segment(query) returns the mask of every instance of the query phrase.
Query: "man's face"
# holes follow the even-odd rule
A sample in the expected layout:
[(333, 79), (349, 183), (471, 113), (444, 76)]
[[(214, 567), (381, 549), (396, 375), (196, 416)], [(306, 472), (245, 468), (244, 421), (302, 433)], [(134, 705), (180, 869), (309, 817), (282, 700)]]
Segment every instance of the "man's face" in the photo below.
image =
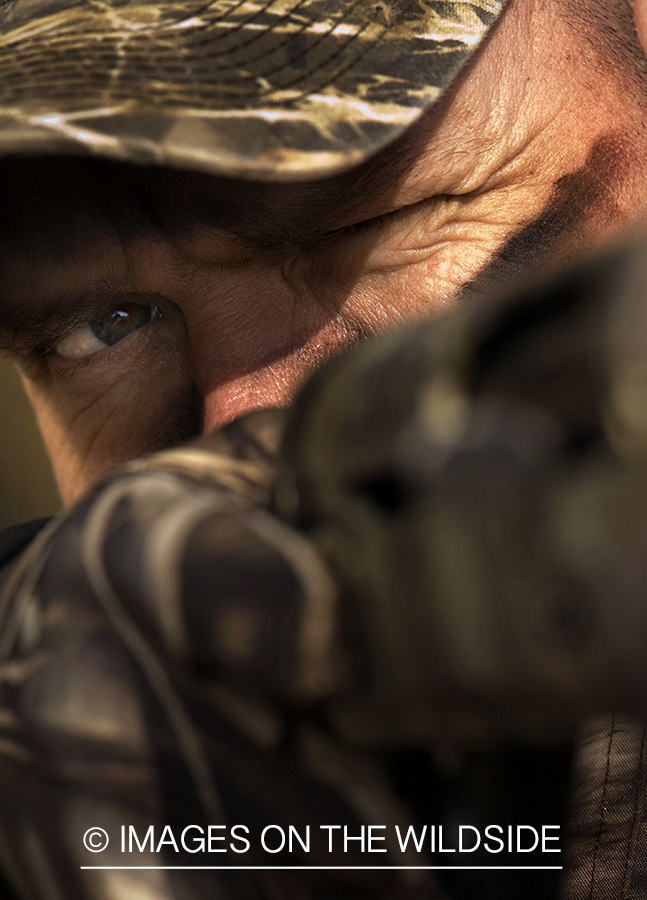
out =
[(65, 161), (17, 160), (3, 164), (7, 194), (0, 217), (0, 312), (7, 344), (18, 355), (66, 502), (70, 502), (115, 464), (220, 426), (249, 410), (286, 403), (309, 372), (338, 349), (367, 335), (449, 307), (463, 294), (480, 293), (534, 268), (561, 263), (604, 242), (641, 217), (645, 201), (645, 147), (638, 99), (622, 93), (610, 65), (586, 35), (577, 36), (552, 0), (517, 0), (446, 97), (401, 142), (358, 170), (327, 181), (288, 185), (243, 183), (184, 173)]

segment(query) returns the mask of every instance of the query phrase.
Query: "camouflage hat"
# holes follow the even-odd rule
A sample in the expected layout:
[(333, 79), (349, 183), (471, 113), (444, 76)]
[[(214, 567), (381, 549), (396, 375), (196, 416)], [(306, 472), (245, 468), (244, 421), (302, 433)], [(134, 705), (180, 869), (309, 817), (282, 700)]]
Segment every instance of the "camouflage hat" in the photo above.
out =
[(117, 159), (168, 164), (239, 176), (286, 179), (323, 175), (355, 165), (396, 137), (436, 100), (471, 55), (504, 8), (506, 0), (82, 0), (5, 0), (0, 6), (0, 153), (91, 152)]

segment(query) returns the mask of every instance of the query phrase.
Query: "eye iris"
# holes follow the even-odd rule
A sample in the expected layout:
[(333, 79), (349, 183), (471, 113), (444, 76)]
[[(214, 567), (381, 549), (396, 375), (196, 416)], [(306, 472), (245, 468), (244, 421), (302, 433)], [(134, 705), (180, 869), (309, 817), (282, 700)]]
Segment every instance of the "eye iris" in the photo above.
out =
[(133, 331), (148, 324), (160, 315), (157, 307), (134, 303), (124, 303), (123, 305), (91, 323), (89, 327), (95, 337), (108, 346), (114, 345)]

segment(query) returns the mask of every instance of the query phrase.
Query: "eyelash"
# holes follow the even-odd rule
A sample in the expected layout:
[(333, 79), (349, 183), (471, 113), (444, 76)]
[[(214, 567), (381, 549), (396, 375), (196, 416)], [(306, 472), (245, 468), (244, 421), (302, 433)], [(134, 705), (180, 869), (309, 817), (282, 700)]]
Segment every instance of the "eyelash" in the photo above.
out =
[(71, 359), (60, 356), (55, 352), (56, 345), (79, 328), (87, 327), (99, 318), (106, 315), (126, 301), (132, 301), (159, 308), (162, 301), (159, 297), (142, 296), (129, 293), (94, 306), (87, 307), (73, 316), (68, 316), (63, 324), (51, 329), (46, 339), (35, 339), (27, 330), (20, 340), (20, 346), (13, 349), (26, 367), (35, 366), (53, 366), (59, 376), (71, 376), (76, 372), (94, 365), (109, 363), (121, 342), (83, 358)]

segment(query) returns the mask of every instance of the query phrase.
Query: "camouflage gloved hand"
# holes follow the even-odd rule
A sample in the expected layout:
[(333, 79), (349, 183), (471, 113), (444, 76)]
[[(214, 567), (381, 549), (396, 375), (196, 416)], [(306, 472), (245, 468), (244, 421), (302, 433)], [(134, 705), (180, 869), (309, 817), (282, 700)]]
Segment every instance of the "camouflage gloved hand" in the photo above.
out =
[(464, 308), (443, 318), (358, 348), (318, 373), (301, 396), (287, 429), (285, 459), (277, 485), (277, 505), (285, 517), (302, 526), (326, 555), (346, 592), (344, 608), (364, 646), (363, 689), (336, 714), (343, 733), (371, 742), (408, 734), (422, 739), (449, 734), (476, 743), (507, 734), (542, 742), (570, 734), (582, 717), (613, 705), (643, 713), (645, 708), (647, 641), (647, 472), (646, 255), (642, 246), (584, 266), (552, 283), (523, 290), (503, 302)]
[[(204, 441), (128, 464), (111, 474), (71, 511), (52, 521), (2, 577), (0, 602), (0, 865), (22, 900), (118, 900), (143, 896), (150, 900), (317, 900), (351, 894), (363, 900), (426, 900), (433, 895), (429, 873), (362, 871), (356, 843), (345, 853), (339, 841), (330, 853), (318, 826), (328, 823), (346, 824), (353, 835), (378, 818), (392, 838), (382, 863), (416, 861), (418, 854), (396, 854), (394, 824), (407, 828), (413, 819), (394, 793), (383, 763), (354, 751), (321, 724), (319, 709), (346, 681), (338, 644), (335, 586), (323, 560), (308, 540), (266, 510), (284, 414), (272, 411), (253, 415)], [(270, 824), (314, 833), (310, 852), (262, 853), (260, 832)], [(235, 825), (245, 826), (250, 847), (241, 855), (229, 849), (226, 857), (198, 850), (196, 840), (211, 827), (229, 843)], [(109, 835), (109, 846), (98, 856), (84, 845), (84, 836), (99, 828)], [(129, 851), (131, 825), (144, 849)], [(214, 865), (253, 867), (248, 871), (210, 870)], [(299, 872), (273, 870), (280, 864), (306, 867)], [(180, 843), (188, 826), (188, 850)], [(102, 872), (82, 867), (107, 866)]]

